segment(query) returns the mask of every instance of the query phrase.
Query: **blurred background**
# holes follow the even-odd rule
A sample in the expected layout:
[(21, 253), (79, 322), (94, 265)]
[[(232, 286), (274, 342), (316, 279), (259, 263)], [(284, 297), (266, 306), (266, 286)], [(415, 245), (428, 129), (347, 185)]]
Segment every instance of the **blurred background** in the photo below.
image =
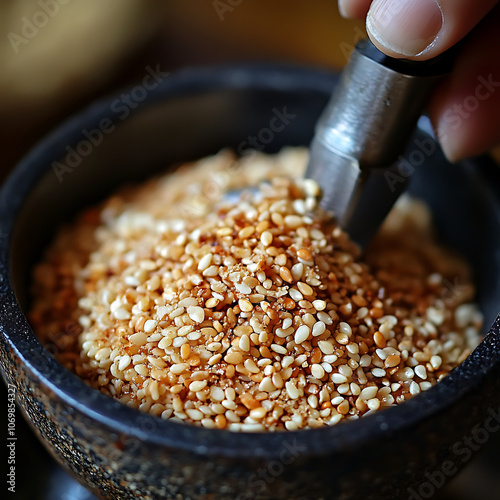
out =
[[(142, 80), (149, 68), (169, 72), (186, 66), (247, 61), (283, 61), (340, 70), (347, 60), (356, 42), (365, 36), (364, 23), (340, 18), (335, 0), (315, 0), (311, 2), (296, 0), (206, 0), (202, 2), (172, 0), (0, 0), (0, 182), (36, 141), (67, 116), (81, 109), (100, 96), (116, 93)], [(24, 423), (18, 410), (17, 415), (18, 454), (17, 489), (14, 498), (36, 500), (91, 500), (91, 496), (58, 469)], [(444, 500), (499, 500), (500, 482), (496, 475), (500, 461), (499, 436), (491, 438), (484, 451), (444, 489), (433, 498)], [(7, 402), (7, 395), (2, 384), (1, 400)], [(6, 419), (1, 428), (7, 429)]]

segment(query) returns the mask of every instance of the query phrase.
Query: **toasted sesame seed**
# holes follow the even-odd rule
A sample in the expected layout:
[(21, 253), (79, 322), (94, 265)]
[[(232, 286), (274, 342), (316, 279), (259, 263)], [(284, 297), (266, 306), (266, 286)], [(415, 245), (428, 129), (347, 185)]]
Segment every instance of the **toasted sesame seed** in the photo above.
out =
[(239, 352), (235, 351), (231, 351), (224, 357), (224, 361), (231, 364), (236, 365), (240, 364), (243, 360), (243, 357)]
[(284, 219), (284, 221), (285, 225), (292, 228), (296, 228), (300, 227), (303, 223), (303, 218), (299, 216), (295, 215), (287, 215)]
[(387, 368), (391, 368), (399, 365), (401, 361), (401, 357), (398, 355), (390, 355), (385, 359), (385, 363), (384, 363)]
[(239, 231), (238, 236), (242, 239), (244, 240), (248, 238), (255, 233), (255, 228), (252, 226), (247, 226)]
[(334, 350), (334, 348), (331, 342), (327, 341), (319, 341), (318, 344), (318, 346), (323, 353), (327, 355), (329, 355), (333, 354)]
[(297, 285), (298, 288), (301, 293), (306, 296), (310, 296), (313, 295), (314, 292), (312, 288), (307, 284), (302, 282), (298, 282)]
[(267, 411), (265, 408), (261, 407), (250, 410), (250, 417), (258, 420), (262, 419), (267, 415)]
[(220, 302), (220, 300), (216, 298), (212, 297), (210, 297), (205, 303), (205, 307), (209, 308), (213, 308), (217, 306)]
[(241, 310), (245, 312), (249, 312), (253, 310), (253, 305), (249, 300), (245, 299), (239, 299), (238, 304), (239, 305)]
[(263, 245), (267, 247), (267, 246), (271, 245), (272, 241), (273, 241), (273, 237), (272, 233), (268, 231), (264, 231), (261, 235), (261, 236), (260, 240)]
[(258, 388), (260, 392), (261, 391), (268, 392), (268, 393), (272, 392), (276, 390), (276, 388), (273, 383), (271, 377), (264, 377), (260, 383)]
[[(477, 342), (480, 319), (475, 306), (463, 302), (473, 287), (466, 281), (467, 294), (448, 294), (445, 278), (437, 272), (446, 253), (424, 234), (421, 222), (415, 223), (415, 211), (391, 213), (399, 223), (385, 225), (363, 256), (336, 223), (317, 208), (320, 189), (314, 181), (291, 179), (282, 175), (301, 175), (290, 149), (275, 161), (256, 153), (259, 168), (252, 168), (250, 157), (237, 160), (246, 165), (234, 179), (228, 177), (211, 197), (198, 197), (233, 159), (227, 151), (188, 169), (180, 169), (170, 178), (129, 190), (126, 199), (119, 194), (93, 211), (84, 226), (75, 223), (36, 270), (33, 324), (43, 341), (50, 341), (51, 328), (65, 333), (68, 324), (75, 324), (81, 333), (69, 332), (57, 357), (94, 387), (132, 407), (161, 417), (212, 428), (246, 432), (290, 430), (320, 427), (359, 417), (402, 402), (434, 385), (460, 363)], [(256, 197), (245, 193), (237, 204), (224, 199), (224, 189), (239, 189), (246, 185), (259, 185)], [(447, 276), (467, 276), (463, 263), (454, 258), (446, 261)], [(197, 210), (189, 215), (180, 207), (193, 206), (193, 195)], [(263, 178), (271, 179), (264, 186), (259, 184)], [(53, 276), (65, 277), (54, 284)], [(185, 188), (194, 181), (197, 189)]]
[(297, 251), (297, 253), (298, 257), (302, 260), (308, 262), (312, 261), (313, 260), (312, 255), (309, 250), (305, 249), (306, 248), (302, 248)]
[(138, 346), (146, 345), (147, 341), (147, 335), (145, 335), (145, 333), (140, 332), (134, 334), (129, 337), (129, 340), (134, 344)]
[(350, 325), (349, 324), (345, 322), (341, 322), (339, 325), (339, 330), (340, 332), (349, 336), (352, 334), (352, 330)]
[(281, 266), (280, 269), (279, 274), (281, 278), (285, 281), (289, 283), (291, 283), (293, 282), (293, 278), (291, 273), (289, 269), (286, 267)]
[(324, 322), (320, 321), (319, 321), (315, 323), (312, 329), (312, 334), (314, 337), (322, 335), (326, 330), (326, 326)]
[(260, 373), (260, 369), (256, 365), (254, 360), (250, 358), (247, 358), (244, 362), (244, 366), (249, 372), (254, 373)]
[(327, 303), (326, 305), (326, 301), (317, 299), (312, 302), (313, 307), (317, 310), (315, 311), (321, 311), (325, 310)]
[(203, 413), (196, 409), (189, 409), (185, 410), (186, 414), (193, 420), (198, 421), (203, 419)]
[(325, 373), (325, 371), (323, 367), (319, 364), (313, 364), (311, 367), (311, 373), (314, 377), (318, 379), (322, 379), (324, 377)]
[(177, 375), (180, 374), (189, 368), (189, 365), (185, 363), (179, 363), (171, 365), (170, 370), (170, 372)]
[(193, 392), (198, 392), (205, 388), (207, 385), (207, 381), (205, 380), (201, 380), (203, 381), (197, 381), (191, 382), (191, 384), (189, 386), (189, 390)]

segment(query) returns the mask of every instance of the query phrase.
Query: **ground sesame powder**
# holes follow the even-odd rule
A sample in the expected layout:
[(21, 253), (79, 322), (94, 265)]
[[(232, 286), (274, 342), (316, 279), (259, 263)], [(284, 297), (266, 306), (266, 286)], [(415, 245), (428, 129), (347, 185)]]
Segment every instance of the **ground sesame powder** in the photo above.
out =
[[(256, 152), (237, 160), (228, 150), (116, 194), (99, 207), (86, 210), (71, 227), (63, 228), (34, 272), (34, 304), (29, 318), (36, 332), (62, 363), (95, 388), (129, 406), (160, 417), (213, 428), (235, 431), (294, 430), (331, 425), (401, 403), (429, 388), (464, 360), (478, 342), (482, 316), (471, 302), (474, 292), (466, 263), (434, 241), (429, 215), (420, 202), (402, 200), (363, 256), (349, 238), (318, 206), (320, 188), (314, 181), (301, 179), (307, 159), (307, 150), (289, 148), (272, 157)], [(223, 194), (236, 187), (259, 185), (232, 202)]]

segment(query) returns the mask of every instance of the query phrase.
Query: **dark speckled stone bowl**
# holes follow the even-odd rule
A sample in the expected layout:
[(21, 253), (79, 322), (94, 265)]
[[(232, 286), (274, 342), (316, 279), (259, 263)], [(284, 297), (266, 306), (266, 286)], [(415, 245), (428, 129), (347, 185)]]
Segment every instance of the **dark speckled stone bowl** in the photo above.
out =
[[(188, 70), (149, 84), (150, 89), (136, 87), (128, 104), (120, 97), (98, 102), (48, 136), (22, 161), (2, 189), (0, 204), (0, 328), (1, 364), (5, 379), (16, 387), (19, 406), (36, 433), (55, 458), (94, 493), (104, 498), (127, 499), (143, 498), (222, 499), (355, 499), (426, 498), (467, 461), (498, 425), (495, 420), (500, 409), (500, 384), (499, 321), (494, 322), (500, 303), (500, 237), (499, 170), (485, 158), (450, 166), (426, 131), (428, 124), (424, 118), (407, 152), (410, 164), (417, 166), (409, 189), (429, 202), (443, 240), (463, 253), (473, 266), (479, 291), (478, 299), (490, 329), (482, 343), (462, 365), (436, 386), (406, 403), (367, 418), (329, 428), (281, 433), (238, 434), (169, 422), (126, 407), (92, 389), (60, 365), (40, 344), (27, 322), (24, 314), (29, 306), (30, 271), (60, 223), (69, 220), (83, 207), (101, 199), (123, 182), (141, 180), (175, 162), (193, 160), (228, 146), (245, 153), (252, 136), (266, 152), (275, 152), (285, 145), (307, 145), (312, 137), (314, 123), (326, 103), (337, 76), (320, 71), (272, 66)], [(285, 115), (283, 128), (272, 116)], [(450, 283), (450, 294), (460, 283)]]

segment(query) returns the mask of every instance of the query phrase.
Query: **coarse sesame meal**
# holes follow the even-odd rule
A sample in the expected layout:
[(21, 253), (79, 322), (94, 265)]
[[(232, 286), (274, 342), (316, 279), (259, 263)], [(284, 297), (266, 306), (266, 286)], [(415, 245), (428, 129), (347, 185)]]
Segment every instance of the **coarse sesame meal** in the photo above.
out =
[[(296, 430), (336, 424), (347, 419), (355, 419), (397, 404), (427, 390), (463, 361), (480, 340), (481, 315), (471, 301), (475, 293), (466, 262), (435, 241), (429, 214), (420, 201), (402, 199), (363, 256), (353, 242), (318, 205), (320, 189), (316, 182), (301, 178), (307, 161), (307, 149), (287, 148), (274, 156), (255, 152), (239, 159), (226, 150), (135, 187), (124, 188), (98, 207), (86, 210), (71, 226), (62, 228), (34, 273), (31, 323), (45, 345), (50, 344), (59, 361), (95, 388), (133, 408), (167, 419), (232, 431)], [(233, 200), (224, 193), (245, 186), (258, 186)]]

